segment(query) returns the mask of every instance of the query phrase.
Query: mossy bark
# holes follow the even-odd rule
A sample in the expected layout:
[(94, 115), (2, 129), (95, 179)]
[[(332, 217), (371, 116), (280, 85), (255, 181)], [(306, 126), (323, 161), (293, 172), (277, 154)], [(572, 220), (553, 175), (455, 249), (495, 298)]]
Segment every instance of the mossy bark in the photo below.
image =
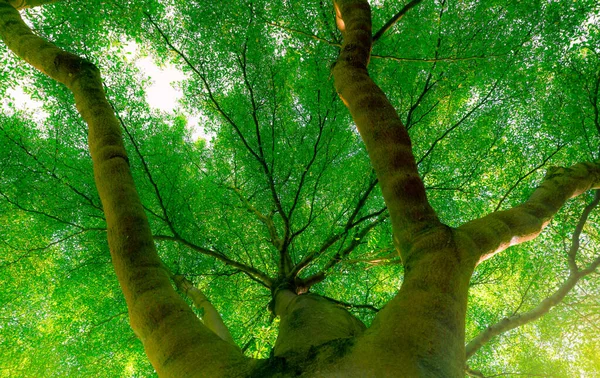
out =
[(353, 338), (362, 334), (366, 328), (365, 325), (344, 309), (324, 298), (314, 294), (297, 295), (289, 290), (282, 290), (276, 294), (276, 301), (275, 312), (281, 318), (280, 322), (278, 338), (273, 351), (276, 357), (285, 357), (292, 359), (298, 356), (304, 357), (311, 349), (322, 345), (334, 340)]

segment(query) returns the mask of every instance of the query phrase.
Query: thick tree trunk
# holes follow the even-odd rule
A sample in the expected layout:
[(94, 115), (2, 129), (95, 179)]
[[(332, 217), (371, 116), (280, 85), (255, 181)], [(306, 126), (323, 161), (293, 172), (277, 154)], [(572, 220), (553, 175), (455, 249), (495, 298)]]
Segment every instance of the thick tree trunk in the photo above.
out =
[(385, 95), (369, 76), (367, 69), (372, 45), (370, 8), (367, 0), (335, 0), (337, 26), (343, 35), (343, 42), (338, 60), (332, 70), (337, 91), (353, 118), (365, 144), (373, 167), (377, 174), (393, 226), (394, 241), (405, 267), (404, 283), (395, 298), (377, 315), (373, 324), (357, 342), (351, 358), (354, 370), (368, 372), (377, 375), (463, 377), (465, 360), (464, 333), (469, 279), (475, 266), (480, 260), (513, 245), (529, 240), (537, 236), (566, 200), (600, 185), (600, 166), (596, 163), (584, 163), (553, 172), (524, 204), (507, 211), (494, 213), (454, 229), (441, 224), (426, 198), (424, 187), (417, 170), (408, 133)]
[(17, 10), (6, 0), (0, 0), (0, 35), (5, 44), (17, 55), (42, 72), (68, 87), (73, 93), (78, 111), (89, 126), (88, 140), (93, 163), (96, 184), (106, 218), (109, 245), (114, 267), (128, 306), (131, 326), (140, 339), (151, 362), (161, 377), (193, 377), (197, 376), (216, 377), (230, 375), (231, 370), (239, 368), (246, 361), (236, 347), (223, 340), (203, 325), (174, 289), (157, 253), (146, 217), (132, 179), (127, 156), (122, 140), (120, 125), (106, 99), (98, 69), (91, 63), (77, 56), (64, 51), (34, 34), (23, 22)]
[(297, 295), (289, 290), (282, 290), (275, 294), (275, 314), (281, 317), (278, 338), (274, 348), (274, 356), (292, 358), (299, 356), (303, 358), (310, 349), (324, 344), (333, 340), (348, 339), (361, 335), (367, 327), (346, 310), (326, 299), (314, 294)]
[(465, 369), (464, 336), (468, 283), (477, 260), (454, 239), (454, 231), (440, 222), (427, 200), (412, 151), (410, 138), (396, 112), (385, 95), (369, 76), (367, 69), (371, 48), (371, 15), (367, 0), (339, 0), (335, 2), (337, 24), (344, 38), (341, 51), (333, 70), (336, 89), (350, 111), (368, 151), (371, 162), (379, 180), (392, 223), (395, 243), (405, 266), (405, 278), (402, 288), (396, 296), (377, 316), (372, 326), (357, 343), (351, 360), (358, 371), (372, 371), (376, 375), (461, 377)]
[(349, 371), (360, 371), (365, 376), (434, 377), (461, 377), (464, 373), (465, 354), (464, 345), (464, 333), (467, 302), (468, 283), (476, 261), (469, 258), (470, 253), (457, 241), (454, 230), (441, 225), (415, 244), (411, 253), (416, 258), (406, 267), (404, 282), (398, 294), (377, 315), (369, 329), (358, 339), (345, 365)]

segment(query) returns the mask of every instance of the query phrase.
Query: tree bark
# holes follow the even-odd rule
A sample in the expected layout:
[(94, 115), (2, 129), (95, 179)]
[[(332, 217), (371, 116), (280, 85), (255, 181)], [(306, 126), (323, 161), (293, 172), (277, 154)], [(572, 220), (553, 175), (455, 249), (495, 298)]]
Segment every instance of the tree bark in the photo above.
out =
[(183, 291), (192, 302), (197, 309), (203, 312), (202, 318), (203, 324), (222, 339), (239, 348), (235, 342), (229, 330), (225, 324), (220, 314), (214, 306), (208, 299), (204, 293), (184, 277), (179, 275), (180, 276), (174, 276), (173, 278), (178, 288)]
[(348, 108), (366, 146), (371, 163), (377, 175), (393, 226), (394, 242), (405, 262), (410, 258), (408, 254), (414, 241), (422, 233), (433, 227), (439, 226), (439, 220), (427, 200), (424, 186), (418, 172), (412, 149), (410, 138), (397, 113), (385, 95), (369, 76), (367, 66), (369, 62), (372, 43), (371, 38), (371, 14), (368, 2), (364, 0), (340, 0), (335, 2), (337, 24), (343, 36), (343, 42), (338, 60), (332, 70), (336, 89), (343, 102)]
[(326, 299), (315, 294), (310, 294), (297, 295), (286, 288), (275, 293), (275, 314), (281, 317), (278, 337), (274, 349), (274, 355), (278, 357), (286, 357), (293, 360), (297, 355), (303, 360), (311, 348), (317, 347), (334, 340), (349, 339), (362, 335), (366, 328), (364, 324), (343, 308)]
[[(140, 339), (151, 362), (161, 377), (225, 376), (245, 361), (242, 355), (233, 345), (224, 341), (203, 325), (172, 287), (167, 272), (163, 269), (154, 245), (148, 222), (132, 179), (127, 156), (122, 140), (120, 125), (106, 99), (98, 69), (90, 62), (57, 47), (32, 33), (22, 20), (17, 10), (6, 0), (0, 0), (0, 36), (9, 49), (40, 71), (68, 87), (73, 93), (78, 111), (89, 127), (88, 141), (93, 162), (96, 184), (106, 217), (109, 246), (114, 267), (128, 306), (131, 326)], [(33, 5), (37, 2), (20, 2), (20, 6)]]
[[(507, 211), (497, 212), (454, 229), (440, 223), (426, 196), (413, 154), (409, 136), (391, 103), (367, 72), (372, 43), (370, 6), (366, 0), (335, 0), (336, 20), (343, 37), (342, 50), (332, 71), (336, 89), (349, 110), (365, 143), (392, 221), (394, 242), (404, 263), (405, 273), (403, 285), (397, 295), (378, 313), (369, 329), (345, 310), (318, 295), (298, 295), (285, 287), (273, 290), (275, 314), (281, 317), (279, 334), (271, 359), (255, 363), (243, 357), (217, 312), (200, 291), (184, 281), (182, 287), (198, 307), (207, 311), (204, 325), (174, 290), (155, 248), (146, 217), (132, 179), (126, 152), (121, 139), (120, 125), (106, 99), (98, 70), (93, 64), (65, 51), (34, 35), (22, 21), (16, 9), (49, 3), (53, 0), (0, 0), (0, 35), (12, 52), (73, 91), (77, 108), (89, 127), (89, 143), (96, 183), (106, 217), (108, 238), (113, 264), (127, 303), (132, 327), (142, 342), (150, 360), (161, 377), (288, 376), (425, 376), (464, 377), (465, 361), (464, 333), (469, 279), (477, 262), (512, 245), (534, 238), (567, 199), (600, 185), (600, 167), (598, 163), (585, 163), (552, 172), (525, 203)], [(196, 249), (237, 267), (265, 286), (274, 289), (274, 280), (250, 266), (234, 262), (213, 251), (197, 247)], [(292, 272), (290, 280), (315, 257), (315, 251), (293, 268), (284, 266), (283, 273)], [(260, 213), (256, 215), (266, 223), (273, 240), (289, 240), (287, 236), (279, 238), (272, 222)], [(289, 234), (288, 220), (275, 194), (274, 199)], [(303, 282), (307, 286), (325, 277), (323, 271)], [(321, 253), (340, 238), (341, 234), (324, 243)], [(176, 235), (155, 237), (186, 243)], [(353, 214), (345, 231), (359, 223), (352, 223)], [(548, 303), (562, 299), (561, 294)]]
[(368, 75), (367, 67), (371, 50), (371, 15), (367, 0), (337, 0), (335, 4), (337, 24), (343, 36), (342, 49), (333, 70), (336, 90), (350, 111), (365, 144), (373, 167), (378, 177), (393, 226), (394, 242), (402, 258), (405, 268), (404, 284), (398, 294), (376, 317), (371, 327), (357, 343), (352, 359), (358, 372), (374, 368), (377, 375), (458, 377), (464, 374), (464, 334), (468, 284), (475, 262), (454, 240), (454, 231), (440, 222), (427, 200), (424, 186), (417, 170), (409, 136), (392, 105), (381, 90)]
[(486, 343), (494, 337), (515, 328), (538, 319), (547, 313), (555, 306), (562, 302), (567, 295), (577, 284), (580, 280), (595, 271), (600, 265), (600, 254), (589, 264), (583, 269), (578, 268), (577, 257), (580, 245), (580, 237), (584, 227), (591, 212), (596, 208), (600, 201), (600, 192), (597, 191), (593, 201), (586, 206), (574, 231), (572, 237), (571, 245), (569, 250), (568, 257), (570, 272), (569, 276), (556, 291), (530, 310), (523, 313), (517, 314), (504, 318), (495, 324), (489, 326), (470, 341), (466, 346), (466, 354), (468, 359), (474, 354)]

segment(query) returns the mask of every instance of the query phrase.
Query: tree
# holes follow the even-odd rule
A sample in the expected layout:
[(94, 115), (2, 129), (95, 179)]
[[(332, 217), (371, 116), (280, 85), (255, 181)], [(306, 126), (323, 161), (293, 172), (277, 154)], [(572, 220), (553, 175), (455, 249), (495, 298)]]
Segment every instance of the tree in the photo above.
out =
[[(442, 1), (374, 4), (375, 11), (363, 0), (337, 0), (333, 5), (316, 2), (208, 4), (174, 1), (114, 4), (58, 3), (31, 10), (28, 19), (36, 33), (21, 20), (19, 9), (48, 2), (0, 1), (0, 35), (11, 53), (64, 86), (60, 86), (6, 55), (3, 91), (28, 76), (46, 102), (44, 126), (34, 124), (18, 111), (2, 115), (2, 216), (5, 224), (2, 272), (10, 281), (3, 302), (12, 304), (6, 314), (8, 341), (16, 346), (7, 357), (9, 374), (80, 374), (93, 371), (79, 354), (68, 350), (80, 345), (67, 337), (57, 348), (71, 359), (60, 365), (17, 357), (18, 340), (34, 340), (30, 333), (60, 334), (68, 320), (84, 334), (117, 321), (125, 306), (105, 274), (107, 256), (101, 238), (108, 238), (112, 263), (125, 300), (131, 326), (156, 372), (161, 376), (458, 376), (503, 368), (489, 350), (473, 355), (498, 335), (542, 317), (571, 294), (569, 321), (588, 318), (589, 329), (569, 329), (570, 335), (586, 334), (595, 325), (585, 301), (597, 297), (597, 282), (588, 279), (600, 264), (597, 247), (597, 215), (589, 191), (600, 188), (598, 97), (600, 79), (598, 42), (600, 9), (594, 1), (514, 4)], [(184, 114), (156, 114), (144, 103), (143, 80), (121, 52), (129, 39), (160, 62), (177, 62), (190, 77), (184, 85), (185, 109), (200, 116), (211, 141), (191, 140)], [(546, 367), (566, 376), (599, 368), (593, 349), (600, 341), (587, 334), (585, 344), (576, 348), (577, 363), (570, 367), (556, 361)], [(24, 315), (17, 310), (22, 297), (43, 298), (49, 295), (22, 277), (34, 272), (53, 289), (51, 305), (60, 309)], [(486, 307), (498, 303), (490, 280), (508, 276), (510, 266), (515, 276), (503, 278), (508, 306), (493, 316)], [(95, 358), (117, 359), (116, 369), (135, 368), (140, 353), (117, 355), (108, 353)], [(524, 370), (553, 359), (528, 359), (532, 346), (514, 357)], [(259, 359), (275, 328), (266, 311), (267, 303), (279, 329), (269, 358)], [(104, 332), (93, 341), (125, 347), (131, 342)], [(93, 189), (84, 138), (86, 128), (97, 194)], [(29, 316), (39, 318), (34, 331), (18, 323)], [(70, 284), (55, 285), (57, 272), (69, 272)], [(251, 303), (240, 310), (230, 305), (232, 295)], [(79, 314), (66, 315), (74, 300)], [(552, 221), (552, 233), (539, 236)]]

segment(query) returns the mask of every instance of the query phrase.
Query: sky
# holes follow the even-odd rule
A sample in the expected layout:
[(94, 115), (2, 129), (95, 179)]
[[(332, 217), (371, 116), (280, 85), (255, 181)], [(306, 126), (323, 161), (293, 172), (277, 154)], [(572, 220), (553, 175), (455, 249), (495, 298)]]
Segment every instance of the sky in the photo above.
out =
[[(183, 72), (173, 65), (169, 64), (163, 67), (158, 66), (150, 56), (135, 59), (135, 63), (138, 68), (142, 72), (150, 77), (152, 81), (152, 85), (146, 88), (146, 99), (151, 108), (160, 110), (168, 113), (172, 113), (178, 108), (178, 102), (183, 96), (182, 92), (178, 87), (179, 82), (185, 80), (186, 76)], [(205, 134), (199, 124), (199, 117), (196, 115), (187, 115), (188, 121), (188, 127), (192, 133), (192, 139), (205, 138), (208, 142), (211, 138)], [(137, 56), (137, 47), (135, 43), (129, 43), (125, 50), (133, 53), (132, 55)]]
[[(141, 57), (137, 45), (132, 42), (127, 44), (125, 51), (131, 53), (127, 56), (134, 56), (129, 60), (134, 62), (138, 69), (144, 74), (150, 77), (152, 84), (146, 88), (146, 99), (151, 108), (172, 114), (178, 111), (181, 113), (178, 102), (183, 96), (182, 92), (178, 87), (178, 83), (186, 79), (185, 74), (175, 66), (170, 64), (159, 67), (150, 56)], [(11, 114), (9, 103), (13, 103), (16, 109), (23, 111), (30, 115), (36, 123), (42, 124), (47, 115), (42, 109), (42, 101), (32, 99), (28, 94), (24, 92), (23, 87), (18, 87), (14, 89), (8, 89), (7, 96), (0, 101), (0, 109), (6, 114)], [(210, 142), (210, 137), (203, 132), (203, 128), (199, 124), (199, 115), (190, 114), (186, 114), (188, 121), (188, 127), (192, 135), (192, 140), (203, 138)]]

